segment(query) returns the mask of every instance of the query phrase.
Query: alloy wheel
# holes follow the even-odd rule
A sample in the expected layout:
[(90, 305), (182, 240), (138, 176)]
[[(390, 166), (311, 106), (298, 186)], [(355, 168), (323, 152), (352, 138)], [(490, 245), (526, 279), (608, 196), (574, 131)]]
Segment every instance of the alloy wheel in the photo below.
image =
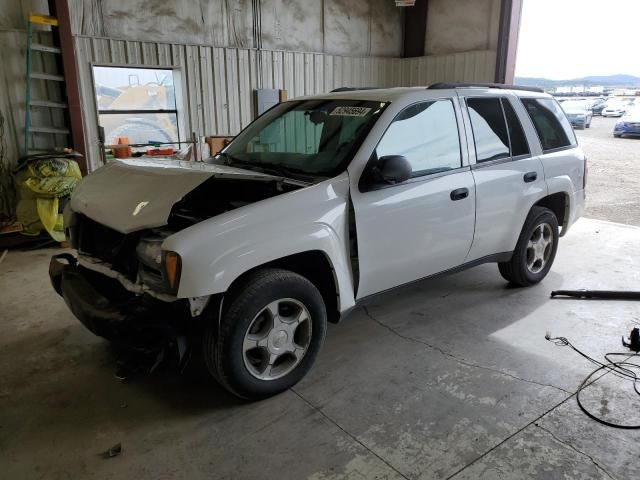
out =
[(265, 306), (252, 320), (245, 334), (243, 342), (243, 358), (245, 366), (251, 375), (261, 380), (275, 380), (286, 375), (299, 365), (310, 346), (312, 330), (311, 317), (308, 310), (300, 301), (290, 298), (283, 298), (274, 301)]
[(544, 269), (551, 255), (553, 248), (553, 235), (551, 227), (548, 223), (542, 223), (535, 228), (528, 242), (526, 252), (526, 259), (527, 269), (532, 273), (536, 274)]

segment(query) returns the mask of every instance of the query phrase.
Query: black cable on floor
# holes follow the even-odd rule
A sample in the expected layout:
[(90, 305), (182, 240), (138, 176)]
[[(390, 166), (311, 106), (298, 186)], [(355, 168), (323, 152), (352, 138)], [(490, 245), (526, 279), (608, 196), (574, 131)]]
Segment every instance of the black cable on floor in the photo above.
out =
[[(595, 370), (590, 373), (583, 381), (576, 392), (576, 399), (579, 407), (587, 416), (600, 423), (608, 426), (623, 429), (640, 429), (640, 424), (634, 425), (627, 425), (610, 422), (599, 417), (587, 409), (583, 404), (580, 397), (581, 392), (588, 386), (596, 382), (600, 377), (592, 381), (593, 377), (600, 372), (606, 370), (618, 377), (632, 382), (634, 390), (639, 397), (640, 393), (638, 386), (640, 382), (640, 377), (634, 368), (640, 371), (640, 365), (629, 362), (629, 358), (640, 357), (638, 353), (633, 354), (629, 353), (611, 352), (605, 354), (605, 364), (589, 356), (577, 348), (565, 337), (552, 337), (548, 334), (544, 337), (558, 346), (568, 346), (588, 361), (598, 366)], [(618, 356), (626, 357), (621, 361), (614, 361), (612, 357)]]

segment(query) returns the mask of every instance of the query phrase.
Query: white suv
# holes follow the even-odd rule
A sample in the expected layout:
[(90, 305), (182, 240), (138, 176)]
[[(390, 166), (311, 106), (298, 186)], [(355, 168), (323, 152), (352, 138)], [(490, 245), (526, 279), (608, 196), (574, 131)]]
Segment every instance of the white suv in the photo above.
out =
[(201, 350), (210, 373), (237, 396), (255, 399), (272, 395), (293, 385), (309, 371), (323, 343), (327, 321), (336, 322), (368, 297), (421, 279), (495, 261), (503, 277), (515, 285), (528, 286), (543, 280), (553, 263), (560, 237), (583, 212), (586, 162), (563, 110), (552, 97), (534, 89), (487, 85), (436, 84), (428, 88), (351, 89), (279, 103), (244, 129), (223, 151), (206, 163), (159, 161), (113, 161), (87, 176), (75, 191), (65, 215), (67, 233), (78, 257), (66, 254), (54, 256), (50, 268), (51, 281), (76, 316), (94, 333), (133, 349), (156, 353), (176, 345), (182, 358), (187, 339)]

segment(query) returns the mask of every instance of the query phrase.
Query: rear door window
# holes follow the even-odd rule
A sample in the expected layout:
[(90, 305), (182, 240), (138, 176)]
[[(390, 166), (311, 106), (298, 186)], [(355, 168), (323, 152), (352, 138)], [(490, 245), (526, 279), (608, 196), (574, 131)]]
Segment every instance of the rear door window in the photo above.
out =
[(552, 150), (574, 146), (577, 144), (573, 130), (562, 109), (558, 103), (553, 99), (549, 98), (520, 98), (525, 107), (533, 123), (539, 137), (543, 151), (547, 152)]
[(476, 159), (477, 163), (497, 160), (510, 157), (509, 137), (501, 103), (499, 98), (467, 98), (467, 105), (471, 121), (476, 151)]
[(530, 154), (529, 146), (521, 124), (519, 119), (509, 100), (506, 98), (502, 98), (502, 104), (507, 122), (511, 148), (511, 157), (517, 157), (524, 156)]

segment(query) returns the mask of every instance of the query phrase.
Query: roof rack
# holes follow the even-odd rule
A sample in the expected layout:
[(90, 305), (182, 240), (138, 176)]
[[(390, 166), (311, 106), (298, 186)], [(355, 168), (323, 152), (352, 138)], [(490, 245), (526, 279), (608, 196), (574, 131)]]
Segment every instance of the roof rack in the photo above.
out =
[(330, 91), (330, 93), (341, 92), (355, 91), (362, 90), (370, 90), (379, 89), (383, 87), (340, 87)]
[(444, 89), (467, 88), (490, 88), (514, 90), (530, 91), (532, 92), (545, 93), (543, 89), (538, 87), (515, 85), (492, 83), (452, 83), (438, 82), (440, 83), (435, 83), (429, 86), (428, 89)]

